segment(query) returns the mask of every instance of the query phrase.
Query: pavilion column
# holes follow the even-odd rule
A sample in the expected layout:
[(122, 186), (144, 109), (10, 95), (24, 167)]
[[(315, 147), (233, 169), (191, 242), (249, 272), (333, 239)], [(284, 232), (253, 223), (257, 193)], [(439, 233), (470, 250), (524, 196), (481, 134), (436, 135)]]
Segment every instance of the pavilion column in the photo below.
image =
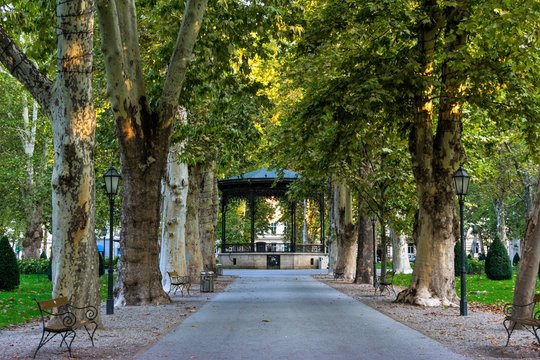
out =
[(254, 190), (250, 190), (249, 196), (249, 200), (251, 217), (251, 252), (255, 252), (255, 199)]
[(296, 225), (296, 202), (292, 200), (291, 207), (291, 218), (292, 224), (291, 231), (292, 229), (291, 244), (291, 252), (296, 252)]
[(320, 229), (321, 235), (320, 233), (321, 241), (321, 252), (324, 253), (325, 251), (325, 204), (324, 193), (321, 193), (319, 198), (320, 200)]
[(221, 206), (222, 219), (221, 228), (222, 232), (221, 241), (221, 252), (224, 253), (226, 252), (226, 216), (228, 197), (223, 195), (222, 197)]

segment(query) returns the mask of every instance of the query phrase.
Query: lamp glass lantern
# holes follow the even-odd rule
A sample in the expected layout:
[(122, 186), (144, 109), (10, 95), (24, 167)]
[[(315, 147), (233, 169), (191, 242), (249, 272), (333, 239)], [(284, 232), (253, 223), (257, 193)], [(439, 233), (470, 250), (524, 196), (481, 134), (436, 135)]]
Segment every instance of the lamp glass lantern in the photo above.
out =
[(466, 170), (461, 166), (460, 166), (458, 170), (456, 172), (453, 177), (454, 182), (457, 195), (461, 196), (467, 194), (469, 185), (470, 177)]
[(111, 165), (109, 169), (107, 171), (103, 176), (105, 184), (106, 190), (107, 195), (112, 196), (116, 195), (118, 190), (119, 181), (121, 177), (121, 176), (113, 166)]

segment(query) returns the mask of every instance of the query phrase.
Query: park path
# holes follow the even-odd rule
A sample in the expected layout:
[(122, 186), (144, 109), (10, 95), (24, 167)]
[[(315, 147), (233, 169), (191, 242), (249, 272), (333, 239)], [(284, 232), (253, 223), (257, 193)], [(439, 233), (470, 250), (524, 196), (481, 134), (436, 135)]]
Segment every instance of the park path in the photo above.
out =
[(276, 359), (312, 360), (357, 359), (418, 359), (464, 359), (426, 336), (311, 278), (316, 271), (286, 270), (225, 270), (225, 274), (240, 276), (229, 287), (150, 348), (138, 354), (135, 359), (191, 359), (204, 360), (253, 359), (257, 360)]

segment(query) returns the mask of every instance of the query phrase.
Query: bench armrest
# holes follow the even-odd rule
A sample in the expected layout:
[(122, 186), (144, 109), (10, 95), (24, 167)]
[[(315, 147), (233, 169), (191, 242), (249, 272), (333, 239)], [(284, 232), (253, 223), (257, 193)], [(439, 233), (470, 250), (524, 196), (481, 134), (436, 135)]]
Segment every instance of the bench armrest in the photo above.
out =
[(77, 307), (73, 305), (69, 304), (68, 307), (70, 309), (83, 310), (84, 312), (85, 320), (92, 321), (97, 317), (97, 309), (93, 306)]
[(512, 317), (514, 309), (525, 308), (531, 307), (530, 313), (530, 317), (536, 317), (537, 319), (539, 311), (538, 310), (535, 314), (534, 312), (535, 304), (537, 303), (533, 302), (529, 302), (531, 303), (521, 305), (508, 303), (504, 305), (503, 312), (506, 317)]

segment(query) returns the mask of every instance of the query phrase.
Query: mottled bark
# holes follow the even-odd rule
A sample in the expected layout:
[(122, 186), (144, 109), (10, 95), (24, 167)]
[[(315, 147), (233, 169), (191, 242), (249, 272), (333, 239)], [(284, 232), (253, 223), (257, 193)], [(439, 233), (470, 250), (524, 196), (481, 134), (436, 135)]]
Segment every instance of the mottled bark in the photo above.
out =
[(355, 275), (356, 257), (357, 227), (353, 222), (352, 211), (352, 195), (350, 189), (343, 183), (338, 183), (334, 185), (334, 212), (337, 254), (337, 260), (334, 271), (338, 273), (343, 273), (344, 278), (350, 280), (354, 279)]
[(355, 283), (360, 284), (373, 284), (373, 272), (374, 258), (373, 235), (371, 221), (369, 217), (365, 215), (360, 215), (358, 223), (358, 247), (356, 267)]
[(36, 138), (37, 121), (38, 115), (37, 102), (33, 100), (32, 113), (31, 119), (26, 95), (24, 95), (23, 122), (23, 126), (19, 128), (19, 132), (23, 149), (26, 157), (25, 172), (26, 181), (22, 195), (25, 203), (26, 221), (26, 229), (23, 244), (23, 258), (39, 258), (41, 251), (41, 244), (43, 240), (43, 207), (35, 198), (35, 187), (36, 187), (33, 161)]
[(170, 285), (170, 280), (166, 272), (176, 271), (179, 275), (187, 275), (187, 269), (185, 251), (185, 232), (188, 185), (188, 173), (187, 165), (178, 161), (178, 156), (181, 149), (181, 144), (176, 144), (171, 147), (169, 152), (167, 168), (167, 173), (163, 181), (163, 190), (162, 225), (160, 261), (160, 270), (162, 274), (162, 284), (164, 289), (168, 292)]
[(200, 185), (198, 210), (199, 214), (199, 233), (201, 245), (201, 251), (202, 261), (205, 269), (215, 270), (216, 261), (215, 252), (216, 237), (215, 234), (217, 224), (217, 220), (219, 208), (219, 202), (217, 184), (217, 180), (214, 173), (215, 163), (212, 162), (201, 167), (202, 176)]
[[(455, 305), (456, 297), (454, 286), (453, 255), (453, 247), (456, 240), (453, 229), (455, 194), (452, 182), (452, 176), (463, 158), (461, 140), (462, 97), (465, 90), (465, 77), (464, 70), (459, 63), (459, 50), (463, 48), (466, 42), (466, 34), (460, 29), (459, 25), (467, 15), (467, 1), (458, 1), (455, 8), (449, 8), (443, 11), (435, 1), (426, 1), (422, 6), (430, 21), (421, 22), (418, 29), (418, 60), (422, 67), (420, 75), (422, 86), (415, 97), (415, 116), (411, 131), (409, 145), (412, 158), (412, 166), (417, 186), (417, 193), (419, 202), (417, 255), (410, 287), (398, 295), (397, 301), (406, 302), (425, 306)], [(440, 30), (444, 30), (445, 42), (444, 60), (439, 74), (434, 74), (437, 38)], [(433, 99), (436, 80), (440, 75), (440, 93), (437, 129), (433, 132)]]
[(53, 296), (66, 295), (75, 306), (93, 305), (99, 309), (99, 294), (98, 259), (94, 233), (94, 220), (95, 184), (93, 163), (95, 130), (96, 121), (93, 107), (92, 88), (93, 1), (59, 2), (56, 7), (57, 29), (57, 76), (54, 83), (41, 73), (37, 68), (15, 45), (0, 25), (0, 60), (11, 74), (23, 84), (52, 120), (54, 141), (54, 161), (52, 181), (52, 211), (53, 257), (52, 270)]
[(107, 76), (107, 90), (116, 122), (117, 134), (120, 140), (123, 183), (123, 190), (120, 275), (118, 281), (118, 298), (120, 302), (129, 305), (137, 305), (151, 303), (162, 303), (170, 301), (161, 284), (162, 277), (159, 267), (159, 248), (158, 244), (161, 200), (161, 180), (165, 173), (171, 132), (174, 124), (180, 116), (178, 101), (192, 52), (201, 24), (207, 0), (188, 0), (175, 46), (169, 64), (157, 109), (151, 110), (146, 92), (139, 48), (135, 4), (133, 0), (122, 2), (98, 0), (97, 5), (102, 37), (102, 46)]
[(404, 274), (408, 274), (412, 273), (412, 269), (408, 257), (408, 247), (407, 240), (405, 236), (398, 236), (394, 230), (395, 229), (390, 228), (390, 237), (392, 241), (393, 253), (392, 261), (394, 273)]
[(200, 272), (204, 270), (201, 239), (199, 223), (199, 203), (200, 187), (203, 177), (200, 165), (188, 165), (189, 177), (189, 189), (187, 199), (186, 237), (186, 259), (188, 271), (188, 275), (191, 277), (192, 281), (198, 279)]
[[(524, 240), (522, 241), (521, 257), (519, 269), (517, 276), (513, 299), (513, 303), (518, 304), (526, 304), (531, 302), (535, 293), (536, 284), (540, 260), (540, 226), (538, 226), (540, 219), (540, 173), (539, 171), (535, 200), (532, 207), (531, 216), (528, 221)], [(514, 315), (526, 317), (528, 309), (522, 308), (514, 308)]]
[(497, 222), (497, 234), (502, 243), (508, 248), (508, 240), (506, 234), (507, 234), (506, 229), (506, 223), (505, 219), (506, 217), (504, 200), (497, 198), (493, 200), (496, 216)]

